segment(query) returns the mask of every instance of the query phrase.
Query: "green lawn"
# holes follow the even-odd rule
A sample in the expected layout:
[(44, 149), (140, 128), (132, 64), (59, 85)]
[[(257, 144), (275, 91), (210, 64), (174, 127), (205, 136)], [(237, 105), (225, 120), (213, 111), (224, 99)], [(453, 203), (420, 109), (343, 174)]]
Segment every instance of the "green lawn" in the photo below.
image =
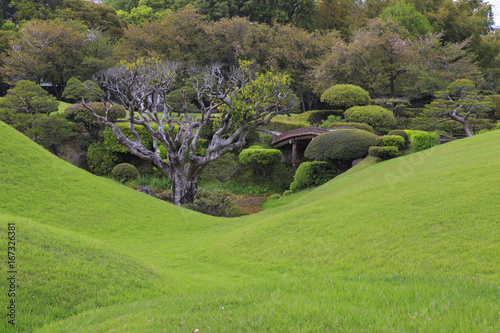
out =
[[(202, 332), (322, 332), (335, 330), (353, 332), (393, 331), (460, 332), (497, 332), (500, 328), (500, 235), (499, 201), (500, 130), (439, 146), (429, 150), (376, 164), (369, 160), (321, 187), (268, 202), (262, 213), (235, 219), (215, 218), (179, 208), (137, 192), (110, 180), (93, 176), (55, 157), (4, 124), (0, 122), (0, 232), (6, 243), (7, 223), (16, 223), (17, 259), (17, 329), (21, 331), (60, 332), (192, 332), (195, 328)], [(0, 332), (10, 327), (3, 315)], [(4, 305), (8, 302), (7, 293), (2, 291)], [(2, 278), (4, 291), (8, 290), (7, 280)]]

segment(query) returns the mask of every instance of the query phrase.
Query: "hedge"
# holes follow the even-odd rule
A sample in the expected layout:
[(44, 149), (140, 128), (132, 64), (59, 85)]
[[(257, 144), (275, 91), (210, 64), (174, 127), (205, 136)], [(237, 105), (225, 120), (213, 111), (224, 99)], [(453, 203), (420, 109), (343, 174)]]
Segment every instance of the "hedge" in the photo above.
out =
[(302, 120), (298, 120), (294, 117), (280, 116), (275, 117), (268, 123), (267, 128), (268, 130), (277, 131), (282, 133), (297, 129), (311, 127), (307, 122)]
[(418, 151), (424, 150), (432, 147), (436, 145), (439, 137), (437, 133), (421, 131), (413, 130), (405, 130), (409, 137), (411, 143), (414, 148)]
[(351, 161), (365, 156), (368, 152), (369, 147), (374, 146), (377, 138), (375, 134), (365, 131), (357, 129), (342, 129), (322, 134), (313, 139), (306, 148), (304, 156), (312, 160), (329, 162), (340, 161)]
[(379, 106), (355, 106), (347, 110), (344, 115), (347, 120), (351, 122), (366, 123), (373, 127), (389, 128), (393, 128), (396, 124), (396, 120), (392, 112), (386, 109)]
[(374, 133), (374, 130), (370, 125), (362, 123), (346, 122), (336, 122), (329, 124), (328, 128), (343, 127), (352, 127)]
[(257, 149), (251, 148), (242, 150), (239, 156), (239, 161), (244, 164), (255, 166), (265, 166), (269, 165), (276, 164), (282, 161), (282, 154), (280, 150), (276, 149), (263, 149), (260, 147)]
[(354, 106), (368, 105), (371, 101), (369, 93), (362, 88), (358, 86), (349, 84), (339, 84), (331, 87), (326, 90), (321, 96), (321, 102), (327, 103), (335, 107), (341, 108), (344, 110)]
[(290, 190), (293, 192), (296, 192), (306, 188), (312, 185), (320, 185), (326, 182), (335, 177), (336, 174), (334, 170), (329, 166), (327, 162), (316, 162), (304, 162), (300, 164), (295, 174), (294, 180), (290, 186)]

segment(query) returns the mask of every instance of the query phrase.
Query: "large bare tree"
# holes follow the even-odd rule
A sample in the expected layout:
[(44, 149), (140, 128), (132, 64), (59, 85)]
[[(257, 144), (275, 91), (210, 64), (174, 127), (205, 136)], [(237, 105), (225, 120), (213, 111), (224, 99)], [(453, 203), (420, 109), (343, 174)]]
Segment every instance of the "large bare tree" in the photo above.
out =
[[(285, 75), (269, 73), (254, 74), (247, 65), (224, 72), (221, 65), (213, 65), (202, 68), (192, 65), (186, 66), (172, 62), (160, 62), (151, 60), (121, 65), (99, 73), (94, 78), (105, 88), (106, 94), (101, 96), (108, 111), (112, 108), (111, 97), (115, 98), (129, 110), (129, 116), (125, 121), (129, 123), (128, 128), (134, 139), (129, 139), (114, 122), (108, 121), (107, 116), (100, 116), (88, 106), (98, 122), (110, 127), (117, 139), (129, 152), (149, 161), (171, 180), (172, 199), (174, 204), (179, 205), (193, 202), (196, 196), (198, 178), (206, 165), (227, 153), (244, 146), (246, 134), (267, 123), (277, 114), (286, 114), (296, 106), (296, 99), (288, 88), (289, 78)], [(180, 92), (184, 107), (180, 110), (174, 110), (169, 103), (167, 96), (181, 79), (186, 74), (190, 79), (196, 93), (201, 114), (188, 114), (184, 91)], [(206, 126), (213, 126), (213, 136), (203, 156), (196, 156), (196, 146), (203, 130)], [(143, 145), (134, 125), (143, 126), (152, 136), (154, 149), (150, 150)], [(165, 160), (161, 158), (159, 145), (163, 145), (168, 153)]]

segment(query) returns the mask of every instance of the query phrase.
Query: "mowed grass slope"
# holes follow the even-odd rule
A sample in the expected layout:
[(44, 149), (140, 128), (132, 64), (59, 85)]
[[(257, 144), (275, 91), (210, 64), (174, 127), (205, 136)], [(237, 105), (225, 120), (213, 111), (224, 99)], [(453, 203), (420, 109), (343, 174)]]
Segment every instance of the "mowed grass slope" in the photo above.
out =
[[(32, 270), (26, 283), (26, 270), (19, 271), (19, 294), (24, 303), (35, 302), (30, 312), (44, 315), (29, 315), (19, 305), (18, 328), (25, 331), (32, 326), (43, 332), (160, 331), (170, 332), (278, 331), (431, 331), (497, 331), (500, 326), (500, 233), (497, 184), (500, 180), (500, 131), (446, 144), (427, 151), (351, 171), (319, 188), (268, 203), (266, 212), (237, 219), (213, 218), (182, 209), (133, 191), (115, 182), (93, 176), (58, 159), (0, 122), (0, 212), (2, 216), (1, 232), (6, 233), (6, 221), (16, 221), (19, 258), (26, 257)], [(61, 291), (67, 298), (65, 310), (49, 306), (41, 309), (48, 300), (57, 300)], [(50, 265), (39, 259), (44, 251), (65, 254), (51, 257)], [(108, 258), (91, 269), (92, 252)], [(24, 236), (40, 245), (36, 251), (23, 244)], [(69, 291), (73, 286), (84, 291), (74, 300)], [(52, 285), (44, 287), (47, 275), (51, 276)], [(142, 284), (134, 279), (145, 276)], [(100, 291), (92, 298), (89, 291)]]

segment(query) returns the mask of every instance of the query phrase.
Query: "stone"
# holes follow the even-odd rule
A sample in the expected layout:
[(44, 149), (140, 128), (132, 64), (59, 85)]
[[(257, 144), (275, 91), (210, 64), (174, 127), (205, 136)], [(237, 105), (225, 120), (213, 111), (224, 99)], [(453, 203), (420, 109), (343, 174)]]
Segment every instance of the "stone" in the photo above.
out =
[(363, 158), (361, 158), (354, 160), (352, 163), (352, 167), (353, 167), (363, 160)]
[(73, 164), (74, 165), (87, 171), (90, 171), (87, 160), (87, 152), (82, 152), (75, 154)]
[(156, 198), (157, 197), (155, 191), (150, 188), (146, 186), (142, 185), (140, 185), (137, 191), (150, 195)]

